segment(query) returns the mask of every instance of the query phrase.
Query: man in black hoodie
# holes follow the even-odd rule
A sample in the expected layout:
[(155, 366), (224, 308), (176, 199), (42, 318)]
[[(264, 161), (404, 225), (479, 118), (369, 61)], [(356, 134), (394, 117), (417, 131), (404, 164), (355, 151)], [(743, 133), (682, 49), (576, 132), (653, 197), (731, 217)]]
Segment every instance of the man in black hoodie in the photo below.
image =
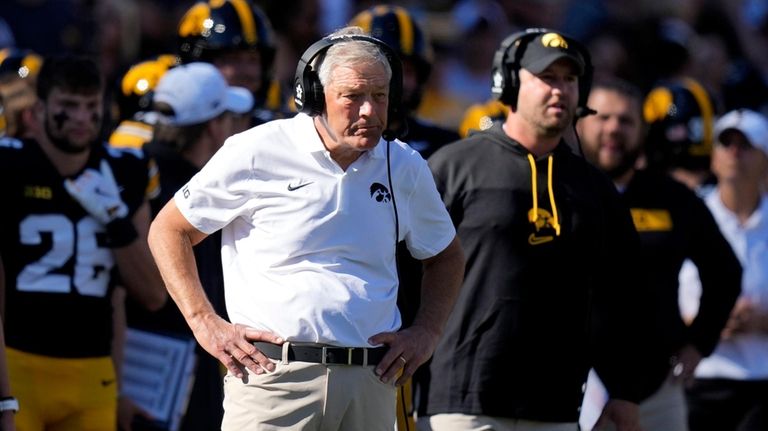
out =
[(641, 317), (639, 313), (640, 278), (635, 265), (639, 242), (629, 213), (609, 180), (570, 148), (562, 137), (580, 114), (588, 112), (586, 104), (592, 70), (587, 50), (575, 40), (548, 29), (530, 29), (505, 38), (494, 59), (492, 92), (511, 109), (504, 121), (437, 151), (429, 160), (438, 187), (455, 225), (467, 258), (466, 276), (458, 301), (433, 358), (428, 412), (433, 431), (466, 429), (523, 430), (576, 430), (583, 385), (590, 367), (594, 367), (607, 386), (611, 397), (602, 413), (602, 420), (615, 422), (619, 431), (639, 430), (637, 401), (642, 397), (642, 385), (638, 378)]

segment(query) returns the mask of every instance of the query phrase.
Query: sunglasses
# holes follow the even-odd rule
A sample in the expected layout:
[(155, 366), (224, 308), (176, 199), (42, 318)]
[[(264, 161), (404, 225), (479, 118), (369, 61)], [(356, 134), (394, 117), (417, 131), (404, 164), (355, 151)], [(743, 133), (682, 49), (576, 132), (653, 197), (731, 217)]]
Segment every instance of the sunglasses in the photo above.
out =
[(734, 146), (740, 150), (744, 150), (743, 151), (755, 149), (756, 147), (751, 144), (742, 133), (738, 132), (724, 132), (720, 137), (717, 142), (718, 145), (724, 148), (728, 148)]

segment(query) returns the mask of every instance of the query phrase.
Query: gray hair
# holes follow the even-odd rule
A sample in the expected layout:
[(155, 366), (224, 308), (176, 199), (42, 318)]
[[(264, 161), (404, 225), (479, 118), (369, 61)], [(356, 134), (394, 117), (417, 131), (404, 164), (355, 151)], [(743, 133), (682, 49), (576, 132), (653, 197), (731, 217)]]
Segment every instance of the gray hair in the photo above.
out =
[[(328, 48), (323, 56), (318, 56), (313, 67), (318, 72), (318, 76), (321, 83), (325, 88), (330, 81), (331, 75), (335, 68), (341, 65), (347, 66), (352, 65), (380, 64), (385, 67), (387, 77), (391, 80), (392, 74), (391, 66), (387, 57), (379, 46), (367, 41), (351, 40), (347, 42), (337, 43)], [(326, 37), (330, 38), (347, 35), (357, 35), (368, 36), (361, 27), (351, 26), (340, 29)]]

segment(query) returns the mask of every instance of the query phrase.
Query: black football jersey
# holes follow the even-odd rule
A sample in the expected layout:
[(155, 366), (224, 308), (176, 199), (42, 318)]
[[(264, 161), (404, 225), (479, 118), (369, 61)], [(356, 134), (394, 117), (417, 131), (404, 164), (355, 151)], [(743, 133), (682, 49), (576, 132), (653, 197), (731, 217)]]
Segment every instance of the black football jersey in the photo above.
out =
[[(4, 209), (0, 213), (0, 251), (4, 265), (6, 290), (5, 319), (6, 345), (27, 352), (49, 356), (74, 358), (104, 356), (110, 355), (112, 334), (112, 310), (110, 298), (116, 270), (114, 255), (106, 245), (106, 227), (85, 211), (64, 189), (65, 177), (61, 176), (36, 141), (0, 137), (0, 182), (3, 186)], [(98, 170), (102, 159), (108, 161), (131, 217), (144, 201), (149, 185), (148, 163), (140, 151), (97, 146), (93, 149), (85, 167)]]

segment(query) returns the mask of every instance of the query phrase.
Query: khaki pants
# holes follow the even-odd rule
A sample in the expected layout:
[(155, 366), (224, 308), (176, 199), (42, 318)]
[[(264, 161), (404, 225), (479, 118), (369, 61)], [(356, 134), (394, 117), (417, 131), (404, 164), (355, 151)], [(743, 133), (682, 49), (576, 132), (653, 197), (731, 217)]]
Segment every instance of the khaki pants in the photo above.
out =
[(429, 417), (429, 424), (432, 431), (578, 431), (578, 423), (555, 423), (539, 422), (506, 418), (458, 414), (438, 414)]
[(275, 372), (258, 375), (249, 373), (241, 380), (228, 373), (224, 379), (224, 418), (222, 424), (222, 431), (279, 430), (350, 431), (371, 430), (394, 431), (396, 421), (396, 393), (394, 385), (382, 383), (375, 374), (373, 366), (326, 365), (303, 362), (288, 362), (286, 356), (287, 349), (283, 349), (283, 360), (276, 363)]

